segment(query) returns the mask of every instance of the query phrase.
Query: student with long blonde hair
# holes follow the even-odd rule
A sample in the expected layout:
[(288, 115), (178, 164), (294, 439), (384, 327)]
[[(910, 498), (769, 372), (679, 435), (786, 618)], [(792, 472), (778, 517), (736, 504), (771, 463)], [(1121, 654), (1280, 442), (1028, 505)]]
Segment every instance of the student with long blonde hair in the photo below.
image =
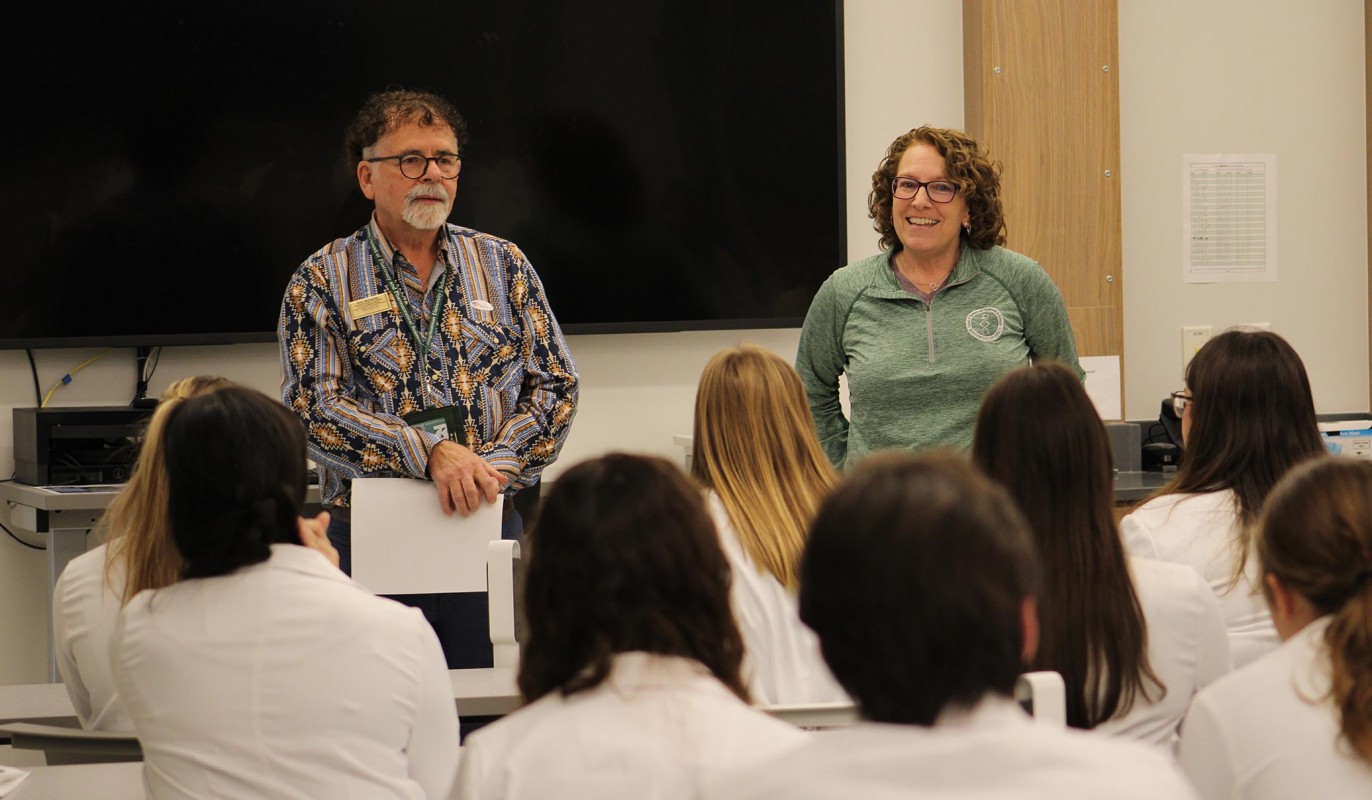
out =
[(1372, 463), (1350, 458), (1320, 458), (1296, 467), (1272, 489), (1258, 527), (1255, 546), (1266, 598), (1282, 643), (1277, 649), (1199, 693), (1182, 730), (1181, 763), (1203, 798), (1258, 800), (1298, 797), (1325, 798), (1372, 797)]
[(56, 584), (53, 603), (57, 665), (82, 726), (89, 729), (131, 731), (133, 726), (115, 692), (108, 656), (108, 638), (120, 608), (140, 590), (165, 587), (177, 581), (183, 563), (170, 536), (167, 513), (167, 476), (158, 445), (167, 414), (184, 399), (217, 391), (232, 384), (221, 377), (199, 376), (177, 380), (166, 389), (146, 428), (140, 452), (129, 481), (111, 503), (98, 526), (108, 530), (108, 542), (70, 561)]
[(798, 586), (798, 567), (812, 519), (837, 478), (819, 444), (799, 376), (785, 360), (758, 346), (739, 346), (717, 353), (703, 370), (696, 401), (692, 475), (708, 492), (709, 506), (734, 575), (730, 601), (746, 644), (755, 695), (769, 705), (839, 701), (847, 699), (821, 659), (815, 635), (799, 621), (795, 597)]

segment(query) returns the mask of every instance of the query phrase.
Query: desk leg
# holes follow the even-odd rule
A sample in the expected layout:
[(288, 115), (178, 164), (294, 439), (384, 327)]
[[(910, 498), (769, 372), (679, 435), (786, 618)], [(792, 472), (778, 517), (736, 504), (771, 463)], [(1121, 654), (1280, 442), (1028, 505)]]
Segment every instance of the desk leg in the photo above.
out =
[(54, 529), (49, 532), (48, 544), (49, 632), (48, 661), (50, 682), (60, 682), (55, 655), (55, 610), (52, 601), (52, 594), (59, 576), (70, 560), (86, 552), (88, 531), (84, 529)]

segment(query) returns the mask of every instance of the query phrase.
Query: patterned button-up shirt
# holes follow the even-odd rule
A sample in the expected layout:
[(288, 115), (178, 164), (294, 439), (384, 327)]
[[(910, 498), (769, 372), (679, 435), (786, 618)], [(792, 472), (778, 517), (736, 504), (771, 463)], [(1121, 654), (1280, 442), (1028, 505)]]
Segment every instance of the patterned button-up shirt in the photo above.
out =
[[(282, 398), (303, 420), (307, 429), (310, 455), (319, 467), (322, 499), (326, 505), (348, 506), (351, 478), (366, 476), (426, 476), (429, 453), (441, 438), (405, 423), (400, 417), (415, 411), (455, 405), (466, 410), (466, 442), (476, 453), (512, 478), (508, 492), (532, 485), (557, 456), (575, 414), (579, 375), (531, 264), (513, 243), (469, 229), (446, 224), (431, 284), (421, 285), (416, 268), (386, 241), (374, 219), (368, 226), (321, 249), (302, 264), (288, 283), (278, 328), (283, 368)], [(430, 330), (431, 315), (445, 286), (452, 286), (426, 354), (417, 353), (419, 346), (394, 303), (349, 304), (389, 292), (381, 269), (391, 270), (406, 298), (412, 319), (423, 336)], [(385, 263), (375, 263), (370, 238)]]

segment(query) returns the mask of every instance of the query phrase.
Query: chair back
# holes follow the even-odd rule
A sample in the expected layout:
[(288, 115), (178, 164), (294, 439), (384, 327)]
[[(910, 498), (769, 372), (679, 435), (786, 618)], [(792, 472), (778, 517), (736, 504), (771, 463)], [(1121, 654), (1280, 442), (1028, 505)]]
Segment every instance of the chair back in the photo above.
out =
[(1036, 721), (1063, 727), (1066, 727), (1066, 697), (1065, 684), (1060, 674), (1055, 671), (1039, 671), (1021, 674), (1017, 680), (1015, 690), (1015, 698)]
[(778, 719), (807, 730), (820, 730), (850, 726), (858, 722), (859, 716), (855, 705), (850, 702), (832, 703), (765, 705), (758, 709)]
[(490, 636), (493, 649), (494, 668), (518, 668), (520, 648), (519, 599), (522, 594), (522, 562), (520, 545), (517, 541), (501, 539), (489, 542), (487, 550), (487, 582)]

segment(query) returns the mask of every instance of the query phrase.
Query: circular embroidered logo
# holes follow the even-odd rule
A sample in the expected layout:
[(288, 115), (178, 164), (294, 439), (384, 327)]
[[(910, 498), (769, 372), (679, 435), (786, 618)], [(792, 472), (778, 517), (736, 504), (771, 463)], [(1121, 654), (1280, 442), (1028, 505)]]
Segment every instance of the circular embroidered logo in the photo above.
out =
[(998, 340), (1004, 332), (1004, 317), (998, 309), (993, 307), (984, 307), (969, 313), (966, 318), (966, 328), (972, 336), (982, 341), (989, 342)]

